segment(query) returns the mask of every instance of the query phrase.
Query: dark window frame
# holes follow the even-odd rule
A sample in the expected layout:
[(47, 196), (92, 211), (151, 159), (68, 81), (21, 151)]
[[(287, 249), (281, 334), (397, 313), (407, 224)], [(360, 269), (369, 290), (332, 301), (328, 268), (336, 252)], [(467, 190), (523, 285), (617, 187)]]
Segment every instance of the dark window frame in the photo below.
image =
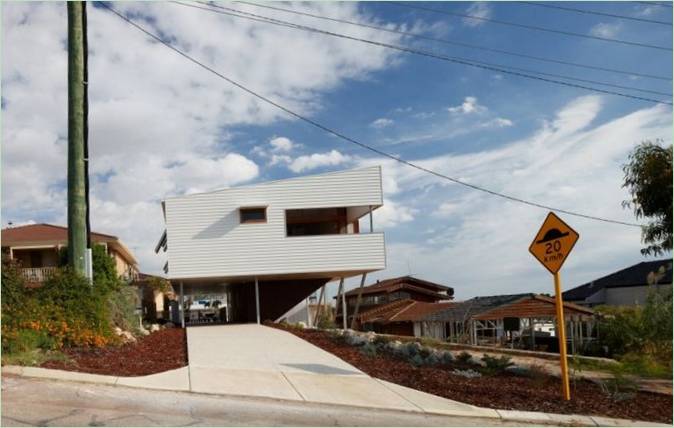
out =
[[(240, 224), (248, 224), (263, 223), (267, 223), (267, 206), (258, 206), (254, 207), (239, 207), (239, 216)], [(261, 210), (264, 218), (254, 218), (244, 219), (244, 213), (249, 212), (256, 212)]]

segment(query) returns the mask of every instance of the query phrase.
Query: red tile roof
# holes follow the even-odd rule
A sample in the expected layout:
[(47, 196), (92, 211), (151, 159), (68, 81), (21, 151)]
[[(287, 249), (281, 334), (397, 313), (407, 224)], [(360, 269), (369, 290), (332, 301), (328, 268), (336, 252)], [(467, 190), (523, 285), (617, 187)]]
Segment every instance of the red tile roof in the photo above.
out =
[[(43, 223), (36, 224), (1, 229), (0, 242), (3, 247), (16, 246), (16, 247), (34, 245), (67, 245), (68, 239), (68, 231), (67, 227)], [(121, 254), (128, 261), (132, 264), (138, 264), (135, 258), (128, 248), (115, 236), (96, 232), (92, 232), (91, 237), (93, 242), (99, 243), (103, 242), (108, 244)]]
[(345, 296), (357, 296), (361, 291), (363, 295), (382, 293), (388, 293), (405, 288), (426, 294), (433, 295), (439, 298), (448, 298), (443, 294), (439, 294), (446, 292), (449, 297), (453, 296), (453, 288), (409, 276), (404, 276), (380, 281), (376, 283), (362, 288), (363, 289), (356, 288), (347, 292)]
[[(2, 245), (6, 246), (28, 242), (59, 241), (67, 242), (67, 235), (68, 229), (65, 227), (43, 223), (2, 229), (1, 234)], [(119, 239), (115, 236), (92, 232), (91, 236), (94, 241), (112, 241)]]
[(368, 323), (372, 322), (381, 323), (400, 322), (419, 321), (424, 317), (431, 314), (451, 307), (455, 303), (451, 302), (424, 302), (405, 299), (378, 306), (360, 314), (358, 317), (361, 323)]

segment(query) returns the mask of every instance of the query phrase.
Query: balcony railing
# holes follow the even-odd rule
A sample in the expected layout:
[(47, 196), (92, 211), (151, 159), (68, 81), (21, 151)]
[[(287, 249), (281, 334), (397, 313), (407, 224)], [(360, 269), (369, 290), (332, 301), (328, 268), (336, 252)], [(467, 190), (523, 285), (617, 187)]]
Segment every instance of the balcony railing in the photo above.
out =
[(39, 283), (43, 282), (52, 274), (59, 268), (55, 267), (40, 267), (38, 268), (22, 268), (21, 273), (25, 280), (31, 282), (35, 282)]

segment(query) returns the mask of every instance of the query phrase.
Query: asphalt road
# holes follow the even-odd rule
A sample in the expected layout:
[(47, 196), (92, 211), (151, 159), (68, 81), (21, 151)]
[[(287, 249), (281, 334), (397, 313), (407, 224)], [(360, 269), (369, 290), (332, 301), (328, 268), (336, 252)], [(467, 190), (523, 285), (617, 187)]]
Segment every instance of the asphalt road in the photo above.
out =
[(266, 399), (257, 399), (152, 390), (18, 377), (9, 375), (2, 375), (2, 426), (484, 426), (503, 425), (522, 426), (521, 422), (507, 422), (491, 419), (437, 416), (395, 411), (388, 411), (351, 407), (322, 405)]

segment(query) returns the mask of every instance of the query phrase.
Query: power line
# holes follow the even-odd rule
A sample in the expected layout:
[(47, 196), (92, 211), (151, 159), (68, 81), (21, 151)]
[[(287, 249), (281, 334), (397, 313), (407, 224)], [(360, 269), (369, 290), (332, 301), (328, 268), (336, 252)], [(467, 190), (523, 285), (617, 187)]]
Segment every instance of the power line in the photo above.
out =
[(572, 66), (587, 69), (610, 72), (631, 76), (635, 76), (661, 80), (672, 81), (671, 77), (653, 75), (592, 65), (536, 56), (477, 45), (450, 40), (437, 38), (420, 34), (368, 24), (304, 12), (273, 6), (245, 1), (233, 1), (236, 3), (285, 12), (308, 17), (353, 25), (416, 38), (436, 42), (468, 48), (535, 60), (550, 63)]
[(639, 224), (626, 222), (588, 215), (572, 211), (556, 208), (522, 199), (465, 182), (455, 178), (442, 174), (360, 142), (298, 113), (254, 91), (222, 74), (164, 40), (159, 36), (151, 32), (105, 3), (99, 3), (104, 7), (129, 24), (191, 62), (206, 70), (245, 92), (283, 111), (292, 116), (341, 139), (377, 154), (429, 174), (488, 194), (531, 206), (557, 212), (588, 219), (634, 227), (644, 227)]
[(626, 89), (647, 92), (652, 92), (671, 97), (671, 94), (638, 88), (621, 86), (608, 83), (536, 71), (490, 63), (459, 57), (451, 57), (432, 52), (379, 42), (341, 34), (280, 20), (213, 4), (206, 4), (223, 10), (218, 10), (180, 2), (173, 0), (172, 2), (181, 6), (190, 7), (224, 15), (241, 18), (258, 22), (323, 34), (373, 45), (440, 60), (498, 72), (555, 84), (633, 99), (661, 104), (673, 105), (670, 102), (588, 86), (550, 78), (553, 77)]
[(396, 6), (453, 16), (493, 23), (532, 30), (559, 34), (576, 37), (585, 38), (633, 46), (649, 48), (668, 51), (672, 51), (672, 48), (644, 43), (604, 37), (561, 30), (551, 29), (550, 28), (512, 22), (454, 12), (432, 8), (401, 2), (386, 1), (385, 3), (391, 4)]
[(619, 19), (636, 21), (641, 22), (665, 25), (672, 26), (672, 22), (662, 21), (645, 18), (640, 18), (597, 11), (561, 6), (549, 3), (542, 3), (527, 1), (520, 1), (520, 3), (547, 8), (579, 13), (596, 15), (610, 17)]
[(634, 3), (647, 4), (645, 5), (658, 6), (663, 7), (672, 8), (672, 4), (670, 3), (661, 2), (651, 1), (634, 1)]

